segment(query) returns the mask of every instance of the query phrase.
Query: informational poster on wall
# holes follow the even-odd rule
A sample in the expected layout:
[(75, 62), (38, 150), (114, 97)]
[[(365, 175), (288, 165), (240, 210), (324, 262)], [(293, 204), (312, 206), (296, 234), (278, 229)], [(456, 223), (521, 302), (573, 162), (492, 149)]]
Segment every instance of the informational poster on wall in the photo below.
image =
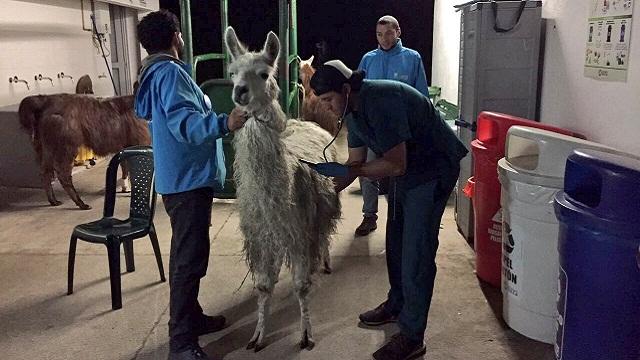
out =
[(606, 81), (619, 81), (626, 82), (629, 59), (629, 48), (630, 44), (633, 6), (633, 0), (591, 0), (590, 12), (588, 21), (587, 40), (585, 59), (585, 76)]

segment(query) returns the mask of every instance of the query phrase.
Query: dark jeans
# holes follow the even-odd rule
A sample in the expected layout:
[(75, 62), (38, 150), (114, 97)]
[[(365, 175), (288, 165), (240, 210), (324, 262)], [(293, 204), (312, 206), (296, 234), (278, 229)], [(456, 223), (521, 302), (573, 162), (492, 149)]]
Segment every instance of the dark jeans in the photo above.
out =
[(438, 237), (441, 220), (449, 197), (457, 180), (459, 169), (453, 169), (450, 173), (428, 182), (408, 189), (392, 181), (389, 191), (389, 200), (386, 236), (386, 257), (390, 287), (386, 307), (389, 312), (399, 315), (398, 323), (402, 333), (411, 339), (423, 341), (437, 268), (435, 261), (437, 249), (439, 244)]
[(171, 221), (172, 235), (169, 265), (170, 291), (170, 318), (169, 323), (170, 351), (179, 352), (197, 343), (198, 338), (194, 326), (202, 322), (203, 311), (198, 302), (200, 279), (205, 276), (207, 270), (210, 250), (209, 226), (213, 199), (213, 188), (201, 188), (181, 193), (163, 195), (163, 203)]

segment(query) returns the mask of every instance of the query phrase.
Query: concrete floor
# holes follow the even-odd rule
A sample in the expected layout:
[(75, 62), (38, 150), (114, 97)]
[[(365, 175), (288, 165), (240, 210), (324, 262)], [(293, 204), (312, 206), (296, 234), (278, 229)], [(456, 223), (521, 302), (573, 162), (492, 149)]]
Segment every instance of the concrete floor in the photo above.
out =
[[(65, 203), (55, 208), (48, 206), (43, 190), (0, 188), (0, 319), (0, 359), (167, 359), (168, 283), (160, 283), (150, 242), (146, 238), (135, 241), (136, 271), (122, 277), (123, 309), (116, 311), (111, 310), (106, 250), (103, 246), (78, 242), (74, 294), (66, 296), (67, 258), (69, 235), (76, 224), (97, 219), (101, 216), (106, 162), (73, 176), (76, 186), (83, 199), (94, 208), (88, 211), (79, 211), (60, 188), (56, 186), (57, 198)], [(233, 203), (217, 202), (214, 206), (211, 233), (212, 248), (208, 273), (201, 285), (200, 302), (208, 314), (222, 313), (228, 318), (229, 326), (221, 332), (201, 337), (200, 343), (213, 359), (370, 359), (372, 353), (398, 330), (393, 324), (377, 328), (366, 328), (358, 325), (357, 314), (383, 302), (388, 287), (384, 254), (384, 230), (386, 203), (381, 197), (379, 229), (367, 237), (354, 238), (353, 231), (360, 221), (361, 196), (353, 193), (358, 185), (343, 194), (343, 219), (332, 245), (333, 275), (317, 275), (312, 295), (311, 310), (316, 346), (311, 352), (297, 347), (299, 312), (288, 271), (283, 271), (275, 292), (272, 311), (268, 324), (267, 347), (258, 353), (244, 349), (252, 334), (256, 319), (256, 297), (250, 279), (238, 290), (247, 269), (240, 254), (242, 239), (238, 229), (238, 215)], [(438, 256), (439, 268), (426, 337), (427, 351), (426, 359), (520, 359), (533, 360), (554, 359), (552, 346), (530, 340), (507, 328), (501, 318), (501, 295), (499, 291), (482, 285), (475, 276), (473, 251), (458, 233), (453, 216), (453, 209), (449, 207), (444, 216)], [(166, 270), (170, 244), (170, 229), (168, 219), (160, 200), (155, 220)], [(117, 213), (124, 218), (128, 208), (128, 194), (118, 194)]]

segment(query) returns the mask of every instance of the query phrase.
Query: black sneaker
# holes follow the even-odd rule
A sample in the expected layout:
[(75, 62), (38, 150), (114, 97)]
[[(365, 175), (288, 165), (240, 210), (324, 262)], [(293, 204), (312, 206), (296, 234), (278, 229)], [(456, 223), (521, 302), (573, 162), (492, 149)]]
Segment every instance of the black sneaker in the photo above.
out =
[(358, 236), (365, 236), (377, 229), (377, 216), (365, 216), (362, 221), (360, 225), (356, 228), (355, 233)]
[(426, 347), (423, 341), (416, 341), (408, 338), (400, 333), (399, 333), (392, 336), (390, 341), (373, 354), (373, 358), (377, 360), (407, 360), (414, 359), (423, 355), (426, 353)]
[(384, 302), (374, 309), (363, 313), (359, 315), (359, 319), (363, 324), (371, 326), (377, 326), (382, 325), (388, 323), (397, 322), (397, 315), (391, 314), (385, 307), (387, 302)]
[(219, 331), (223, 329), (225, 325), (226, 321), (225, 317), (221, 315), (213, 316), (203, 315), (202, 322), (196, 327), (195, 331), (197, 336), (199, 336)]
[(197, 344), (187, 349), (177, 353), (171, 352), (169, 353), (168, 360), (211, 360)]

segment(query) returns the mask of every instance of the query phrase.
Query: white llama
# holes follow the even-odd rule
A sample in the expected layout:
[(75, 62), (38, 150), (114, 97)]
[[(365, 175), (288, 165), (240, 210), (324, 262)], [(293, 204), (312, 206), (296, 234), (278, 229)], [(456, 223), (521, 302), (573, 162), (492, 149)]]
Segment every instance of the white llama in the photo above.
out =
[[(269, 308), (269, 301), (283, 264), (292, 270), (295, 292), (300, 305), (302, 334), (300, 348), (312, 349), (314, 345), (311, 328), (308, 297), (312, 281), (311, 277), (324, 258), (328, 259), (328, 249), (330, 237), (335, 231), (337, 221), (340, 216), (340, 204), (331, 179), (322, 176), (299, 162), (300, 158), (316, 161), (323, 161), (323, 149), (332, 139), (331, 135), (314, 123), (295, 120), (287, 120), (278, 102), (280, 92), (275, 76), (280, 44), (277, 36), (271, 31), (261, 52), (248, 52), (238, 40), (233, 28), (229, 27), (224, 36), (232, 61), (228, 68), (234, 83), (233, 102), (248, 113), (249, 118), (244, 127), (235, 133), (234, 143), (235, 153), (234, 170), (241, 230), (244, 236), (244, 254), (259, 294), (257, 327), (246, 349), (258, 351), (264, 347), (265, 321)], [(330, 161), (336, 161), (336, 149), (330, 149)]]

